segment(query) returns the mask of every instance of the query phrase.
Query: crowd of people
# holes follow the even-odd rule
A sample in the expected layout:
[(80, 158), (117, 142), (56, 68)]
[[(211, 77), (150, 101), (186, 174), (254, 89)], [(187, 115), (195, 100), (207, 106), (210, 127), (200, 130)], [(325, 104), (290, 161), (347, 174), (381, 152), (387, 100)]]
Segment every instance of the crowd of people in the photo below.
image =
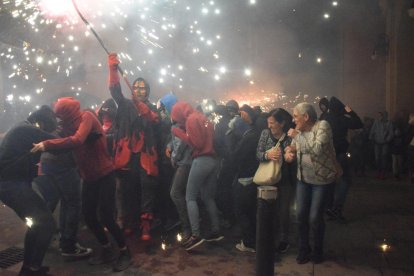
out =
[[(152, 239), (157, 228), (163, 231), (179, 228), (182, 235), (181, 245), (188, 253), (205, 242), (219, 241), (224, 238), (223, 228), (238, 227), (240, 240), (234, 245), (239, 251), (254, 253), (256, 249), (256, 223), (257, 185), (253, 180), (260, 162), (281, 162), (281, 178), (275, 185), (278, 190), (274, 219), (275, 233), (273, 242), (275, 254), (283, 254), (289, 250), (292, 237), (291, 228), (294, 202), (298, 228), (298, 265), (309, 262), (320, 263), (324, 261), (325, 214), (331, 220), (346, 221), (343, 213), (353, 174), (364, 174), (366, 161), (371, 158), (370, 147), (374, 153), (378, 179), (385, 179), (392, 155), (392, 172), (398, 180), (405, 171), (414, 181), (414, 114), (407, 120), (401, 116), (393, 122), (388, 121), (386, 112), (381, 112), (376, 122), (364, 121), (350, 108), (334, 97), (321, 99), (319, 106), (322, 113), (318, 116), (313, 104), (301, 103), (295, 106), (292, 113), (282, 108), (276, 108), (268, 112), (261, 112), (259, 107), (241, 106), (234, 100), (207, 109), (202, 106), (195, 107), (170, 93), (161, 98), (155, 107), (149, 100), (150, 86), (144, 78), (133, 81), (131, 97), (125, 97), (121, 89), (117, 54), (110, 54), (108, 60), (110, 98), (104, 102), (98, 111), (81, 109), (79, 100), (69, 97), (59, 98), (52, 108), (46, 105), (31, 113), (27, 120), (14, 126), (5, 133), (0, 148), (0, 200), (15, 211), (23, 221), (33, 221), (26, 233), (24, 261), (19, 275), (48, 275), (49, 268), (43, 265), (43, 259), (56, 228), (52, 213), (60, 200), (59, 229), (61, 254), (65, 257), (87, 257), (90, 265), (113, 263), (113, 271), (123, 271), (133, 263), (127, 237), (135, 233), (144, 242)], [(92, 249), (80, 245), (77, 233), (81, 217), (101, 247)], [(208, 223), (200, 219), (205, 213)]]

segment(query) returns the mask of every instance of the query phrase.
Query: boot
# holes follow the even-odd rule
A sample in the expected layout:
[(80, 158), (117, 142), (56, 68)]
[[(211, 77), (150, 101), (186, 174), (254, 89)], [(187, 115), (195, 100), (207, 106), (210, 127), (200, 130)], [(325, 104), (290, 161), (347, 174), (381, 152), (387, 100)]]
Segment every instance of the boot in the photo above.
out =
[(143, 213), (141, 216), (141, 226), (140, 224), (141, 232), (141, 240), (146, 241), (150, 240), (151, 238), (150, 232), (152, 220), (153, 220), (153, 214), (147, 213)]

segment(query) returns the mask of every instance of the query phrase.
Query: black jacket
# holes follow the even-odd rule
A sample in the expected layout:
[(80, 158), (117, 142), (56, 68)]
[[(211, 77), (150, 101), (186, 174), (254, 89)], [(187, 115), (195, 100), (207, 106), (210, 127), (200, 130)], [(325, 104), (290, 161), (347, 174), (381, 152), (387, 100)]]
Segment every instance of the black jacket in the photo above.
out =
[(0, 179), (3, 181), (14, 181), (18, 180), (31, 181), (37, 174), (37, 169), (36, 165), (40, 159), (40, 152), (33, 154), (29, 152), (33, 146), (33, 143), (38, 143), (42, 141), (55, 138), (54, 136), (35, 127), (27, 122), (22, 122), (8, 131), (0, 145)]

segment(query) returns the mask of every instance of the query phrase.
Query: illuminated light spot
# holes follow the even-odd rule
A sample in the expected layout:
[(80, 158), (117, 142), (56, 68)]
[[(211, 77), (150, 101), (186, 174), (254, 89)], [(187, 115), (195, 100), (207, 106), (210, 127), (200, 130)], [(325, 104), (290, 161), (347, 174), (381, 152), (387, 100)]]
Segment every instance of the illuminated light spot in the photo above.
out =
[(316, 60), (317, 63), (320, 64), (321, 64), (323, 60), (322, 59), (321, 57), (317, 57)]
[(336, 6), (334, 7), (338, 6), (338, 2), (337, 1), (333, 1), (332, 4), (332, 6)]
[(246, 69), (245, 68), (244, 73), (246, 76), (251, 76), (252, 73), (250, 69)]
[(25, 218), (26, 224), (30, 229), (32, 227), (33, 223), (34, 223), (32, 218), (31, 217), (27, 217)]
[(329, 19), (330, 18), (330, 14), (326, 13), (322, 16), (326, 19)]

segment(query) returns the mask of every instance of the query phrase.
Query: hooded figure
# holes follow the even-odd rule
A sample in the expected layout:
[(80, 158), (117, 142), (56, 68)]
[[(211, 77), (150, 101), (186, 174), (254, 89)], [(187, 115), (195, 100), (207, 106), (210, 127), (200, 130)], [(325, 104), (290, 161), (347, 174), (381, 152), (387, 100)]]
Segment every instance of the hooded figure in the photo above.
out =
[(40, 153), (34, 154), (30, 153), (33, 143), (38, 143), (43, 140), (53, 138), (53, 136), (26, 121), (19, 124), (11, 128), (6, 134), (0, 145), (0, 200), (6, 205), (15, 211), (24, 223), (25, 218), (32, 218), (34, 223), (26, 231), (24, 247), (23, 262), (19, 275), (43, 275), (46, 267), (42, 266), (43, 260), (48, 248), (55, 229), (55, 223), (51, 212), (44, 201), (32, 188), (31, 183), (37, 172), (37, 164), (40, 158)]
[[(214, 130), (212, 124), (205, 115), (192, 108), (188, 103), (179, 101), (172, 107), (171, 120), (179, 126), (172, 129), (172, 134), (189, 144), (193, 149), (192, 155), (193, 159), (187, 183), (186, 194), (186, 200), (192, 235), (185, 243), (185, 248), (188, 252), (205, 241), (216, 241), (220, 240), (224, 237), (219, 234), (220, 228), (217, 207), (214, 198), (216, 193), (214, 193), (217, 183), (216, 177), (218, 168), (218, 163), (215, 157), (215, 153), (213, 145), (214, 137)], [(209, 214), (212, 230), (210, 236), (203, 239), (200, 236), (199, 210), (197, 203), (197, 199), (200, 195), (204, 203)]]
[(115, 102), (115, 101), (111, 98), (105, 101), (100, 108), (97, 113), (99, 120), (101, 123), (107, 139), (108, 150), (111, 156), (113, 156), (114, 152), (113, 153), (114, 135), (114, 122), (116, 118), (117, 110), (117, 106)]
[(234, 100), (229, 100), (225, 105), (229, 113), (231, 118), (232, 118), (238, 114), (239, 112), (239, 104)]
[(61, 98), (56, 102), (54, 110), (57, 117), (61, 120), (62, 126), (62, 130), (65, 134), (65, 138), (61, 138), (43, 141), (44, 151), (66, 149), (72, 149), (82, 178), (86, 181), (95, 181), (113, 171), (113, 167), (112, 162), (107, 150), (106, 139), (99, 121), (95, 115), (88, 111), (80, 111), (80, 101), (70, 97)]
[[(140, 217), (141, 239), (146, 240), (151, 239), (150, 231), (155, 205), (155, 199), (157, 194), (157, 190), (159, 170), (158, 152), (160, 143), (159, 135), (156, 133), (159, 129), (158, 124), (160, 120), (155, 106), (148, 101), (150, 93), (150, 88), (147, 82), (142, 78), (138, 78), (133, 82), (131, 99), (124, 97), (121, 88), (118, 67), (119, 61), (116, 54), (110, 54), (108, 57), (109, 73), (109, 89), (112, 97), (118, 105), (118, 109), (115, 121), (114, 132), (114, 167), (125, 174), (125, 181), (120, 185), (123, 196), (121, 202), (124, 207), (121, 213), (125, 214), (124, 227), (130, 229), (138, 224), (135, 222), (137, 214), (141, 213)], [(136, 204), (138, 195), (141, 195), (141, 209)], [(137, 183), (140, 183), (141, 192), (137, 191)], [(128, 189), (135, 191), (130, 193)]]
[(93, 233), (102, 246), (101, 255), (96, 255), (89, 259), (89, 263), (93, 265), (109, 262), (114, 260), (115, 256), (108, 238), (103, 227), (106, 227), (116, 241), (120, 251), (119, 257), (113, 268), (114, 271), (121, 271), (127, 268), (132, 262), (129, 250), (126, 246), (124, 235), (114, 219), (115, 207), (115, 187), (116, 183), (112, 161), (107, 149), (107, 144), (103, 129), (96, 115), (92, 112), (80, 110), (80, 102), (73, 98), (59, 98), (55, 105), (54, 111), (57, 117), (61, 119), (63, 131), (68, 135), (67, 137), (47, 140), (33, 146), (32, 152), (56, 150), (73, 150), (74, 156), (81, 176), (84, 181), (83, 185), (82, 202), (83, 212), (86, 224)]
[(257, 117), (257, 114), (249, 105), (245, 104), (239, 109), (241, 117), (250, 125), (254, 125), (256, 121)]
[[(179, 101), (174, 106), (172, 110), (171, 117), (172, 121), (177, 123), (180, 127), (173, 129), (173, 134), (193, 147), (193, 152), (192, 154), (193, 158), (203, 155), (207, 155), (214, 156), (215, 153), (213, 145), (214, 141), (214, 131), (212, 123), (208, 119), (205, 115), (199, 112), (192, 108), (189, 104), (185, 102)], [(185, 132), (181, 129), (183, 128), (187, 131)]]
[(178, 101), (177, 97), (173, 93), (169, 93), (160, 99), (161, 109), (165, 109), (167, 117), (170, 118), (170, 116), (172, 109), (173, 105)]
[(319, 118), (319, 120), (325, 120), (325, 117), (329, 109), (329, 100), (325, 97), (323, 97), (319, 102), (319, 107), (322, 113), (321, 114)]

